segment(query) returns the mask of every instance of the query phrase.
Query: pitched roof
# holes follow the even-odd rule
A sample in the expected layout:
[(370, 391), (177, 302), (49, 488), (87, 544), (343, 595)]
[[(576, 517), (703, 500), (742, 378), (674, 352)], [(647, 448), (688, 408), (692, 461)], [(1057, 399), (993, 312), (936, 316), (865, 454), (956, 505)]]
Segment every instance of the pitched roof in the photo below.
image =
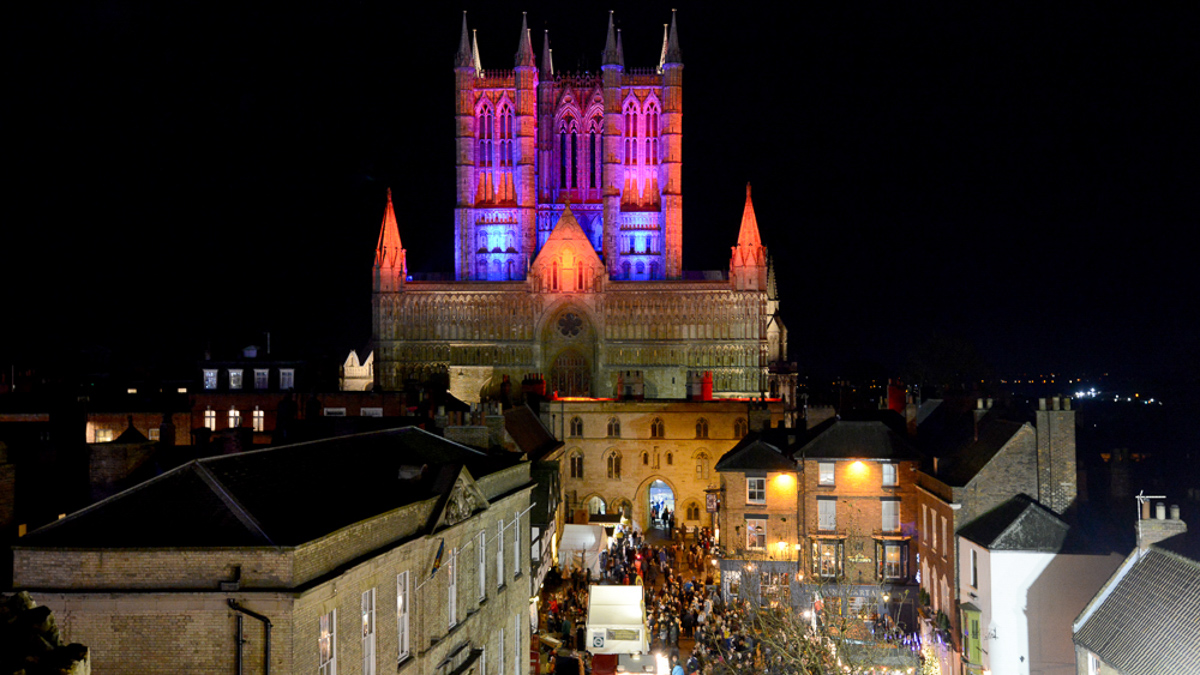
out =
[(522, 452), (526, 453), (530, 461), (538, 461), (545, 456), (564, 445), (563, 441), (557, 439), (542, 423), (541, 419), (525, 404), (514, 407), (504, 412), (505, 428)]
[(903, 436), (879, 420), (861, 421), (834, 419), (822, 424), (825, 428), (806, 442), (801, 442), (792, 452), (793, 457), (801, 456), (808, 459), (916, 459), (916, 451)]
[(268, 546), (294, 546), (320, 538), (342, 528), (408, 504), (447, 493), (464, 466), (477, 478), (518, 462), (515, 454), (489, 455), (410, 427), (317, 441), (192, 461), (28, 534), (21, 545), (33, 547), (64, 546), (86, 548)]
[(1200, 672), (1200, 563), (1195, 557), (1180, 554), (1175, 550), (1196, 550), (1197, 533), (1185, 533), (1156, 544), (1139, 556), (1136, 550), (1077, 618), (1074, 641), (1094, 653), (1103, 661), (1124, 675), (1149, 675), (1161, 673), (1195, 673)]
[(736, 445), (719, 459), (715, 466), (717, 471), (744, 471), (748, 470), (771, 471), (795, 471), (797, 467), (793, 461), (786, 457), (778, 447), (765, 441), (759, 433), (751, 433), (746, 436)]
[(1019, 494), (980, 516), (960, 529), (958, 534), (990, 550), (1058, 552), (1066, 537), (1069, 526), (1063, 519), (1027, 495)]

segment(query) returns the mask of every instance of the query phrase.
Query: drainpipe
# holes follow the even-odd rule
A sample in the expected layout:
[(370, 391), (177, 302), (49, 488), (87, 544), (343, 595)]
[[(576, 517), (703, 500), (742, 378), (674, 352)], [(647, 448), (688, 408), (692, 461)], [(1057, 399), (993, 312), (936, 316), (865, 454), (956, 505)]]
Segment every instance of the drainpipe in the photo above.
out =
[(244, 645), (245, 641), (243, 628), (244, 620), (244, 616), (240, 613), (236, 615), (236, 635), (235, 642), (237, 646), (236, 653), (236, 671), (237, 675), (243, 675), (243, 663)]
[[(243, 607), (238, 604), (236, 600), (229, 598), (228, 603), (229, 607), (233, 610), (251, 617), (258, 620), (263, 623), (264, 629), (264, 664), (263, 671), (264, 675), (270, 675), (271, 635), (272, 623), (268, 617)], [(241, 672), (241, 659), (242, 651), (241, 628), (241, 616), (239, 615), (238, 656), (239, 675)]]

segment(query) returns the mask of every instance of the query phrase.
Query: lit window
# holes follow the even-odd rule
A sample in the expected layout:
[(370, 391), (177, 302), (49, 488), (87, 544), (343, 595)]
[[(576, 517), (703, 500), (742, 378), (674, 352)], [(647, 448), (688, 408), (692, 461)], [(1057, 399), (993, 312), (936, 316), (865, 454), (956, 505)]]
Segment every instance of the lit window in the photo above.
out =
[(155, 441), (160, 440), (160, 429), (156, 427), (148, 429), (148, 440)]
[(886, 463), (882, 465), (882, 486), (894, 486), (898, 485), (898, 465)]
[(745, 522), (747, 538), (747, 548), (754, 549), (765, 549), (766, 545), (766, 519), (746, 519)]
[(280, 369), (279, 374), (279, 386), (280, 390), (292, 390), (294, 387), (294, 369)]
[(235, 408), (231, 407), (228, 413), (228, 418), (229, 428), (235, 429), (241, 426), (241, 413)]
[(398, 661), (402, 661), (410, 655), (409, 638), (409, 608), (410, 602), (409, 575), (407, 571), (397, 575), (397, 616), (398, 638)]
[(262, 390), (268, 388), (269, 373), (269, 369), (254, 369), (254, 388)]
[(376, 621), (375, 610), (375, 589), (372, 588), (361, 595), (362, 648), (363, 666), (362, 671), (364, 675), (375, 675), (375, 625)]
[(882, 530), (885, 532), (896, 532), (900, 530), (900, 504), (899, 500), (886, 498), (881, 501), (882, 513)]
[(128, 388), (127, 389), (127, 394), (137, 394), (137, 389), (132, 387)]
[(813, 574), (825, 578), (834, 578), (842, 575), (842, 562), (844, 547), (841, 541), (820, 540), (813, 543)]
[(95, 432), (95, 443), (111, 442), (114, 437), (114, 432), (110, 429), (97, 429)]
[(726, 602), (737, 600), (740, 593), (741, 572), (738, 570), (722, 570), (721, 575), (722, 584), (724, 588)]
[(318, 648), (319, 654), (318, 675), (336, 675), (336, 610), (331, 610), (330, 612), (319, 617), (319, 629)]
[(210, 409), (204, 410), (204, 427), (211, 431), (215, 431), (216, 427), (216, 411)]
[(203, 385), (206, 390), (215, 390), (217, 387), (218, 371), (215, 369), (205, 369), (203, 372)]
[(882, 578), (887, 579), (900, 579), (906, 577), (907, 547), (903, 542), (889, 542), (881, 545), (881, 566)]
[(252, 414), (253, 430), (257, 432), (263, 432), (265, 428), (265, 413), (256, 406), (256, 407)]
[(766, 477), (749, 477), (747, 480), (747, 502), (755, 504), (765, 504), (766, 500)]
[(583, 423), (581, 418), (577, 417), (573, 417), (570, 422), (570, 437), (581, 437), (583, 434)]
[(825, 531), (833, 531), (837, 529), (837, 504), (835, 498), (824, 499), (818, 498), (818, 529)]
[(831, 486), (835, 484), (835, 462), (819, 462), (819, 485), (827, 486)]
[(243, 376), (243, 371), (240, 369), (229, 369), (228, 373), (229, 377), (229, 388), (232, 390), (238, 390), (242, 389), (243, 384), (242, 380)]

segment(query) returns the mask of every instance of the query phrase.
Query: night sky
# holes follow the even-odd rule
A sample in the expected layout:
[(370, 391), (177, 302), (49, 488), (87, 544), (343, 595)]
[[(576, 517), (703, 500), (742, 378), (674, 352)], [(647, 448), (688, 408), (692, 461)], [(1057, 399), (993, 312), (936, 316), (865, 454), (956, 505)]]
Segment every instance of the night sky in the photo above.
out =
[[(1193, 3), (1134, 3), (1122, 11), (1048, 2), (1025, 8), (977, 3), (838, 3), (785, 10), (676, 2), (684, 63), (684, 268), (726, 269), (750, 180), (762, 236), (776, 260), (793, 358), (811, 374), (834, 375), (872, 363), (898, 375), (911, 353), (938, 337), (973, 345), (997, 373), (1036, 372), (1196, 375), (1198, 350), (1194, 231), (1197, 227), (1200, 14)], [(452, 271), (453, 147), (453, 62), (464, 8), (478, 35), (485, 69), (511, 69), (524, 9), (540, 56), (542, 29), (549, 29), (557, 70), (598, 70), (609, 8), (622, 29), (627, 67), (655, 66), (672, 3), (642, 2), (578, 9), (580, 3), (431, 3), (421, 8), (371, 0), (351, 3), (28, 3), (6, 18), (4, 260), (5, 302), (0, 361), (41, 363), (95, 344), (149, 358), (198, 358), (208, 344), (248, 344), (269, 330), (276, 347), (341, 357), (369, 341), (370, 268), (387, 186), (395, 189), (402, 238), (413, 271)]]

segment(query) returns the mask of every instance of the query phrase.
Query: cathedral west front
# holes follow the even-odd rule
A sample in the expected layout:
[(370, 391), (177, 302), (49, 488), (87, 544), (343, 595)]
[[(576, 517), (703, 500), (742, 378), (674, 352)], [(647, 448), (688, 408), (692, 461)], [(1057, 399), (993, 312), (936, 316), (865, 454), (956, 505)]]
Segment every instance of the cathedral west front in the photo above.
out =
[(779, 317), (777, 293), (747, 187), (742, 221), (727, 230), (732, 250), (729, 270), (696, 273), (682, 270), (683, 196), (681, 180), (683, 63), (675, 19), (665, 31), (659, 64), (626, 68), (621, 39), (610, 18), (600, 73), (556, 73), (546, 35), (537, 60), (523, 19), (513, 69), (485, 71), (464, 17), (454, 70), (457, 192), (453, 226), (454, 280), (420, 279), (410, 275), (390, 192), (376, 251), (373, 296), (373, 333), (376, 381), (385, 389), (400, 389), (406, 379), (445, 374), (456, 397), (475, 402), (496, 391), (505, 375), (516, 382), (536, 372), (559, 397), (614, 397), (635, 380), (647, 399), (683, 399), (690, 381), (709, 380), (716, 399), (779, 394), (769, 366), (786, 360), (786, 331)]

